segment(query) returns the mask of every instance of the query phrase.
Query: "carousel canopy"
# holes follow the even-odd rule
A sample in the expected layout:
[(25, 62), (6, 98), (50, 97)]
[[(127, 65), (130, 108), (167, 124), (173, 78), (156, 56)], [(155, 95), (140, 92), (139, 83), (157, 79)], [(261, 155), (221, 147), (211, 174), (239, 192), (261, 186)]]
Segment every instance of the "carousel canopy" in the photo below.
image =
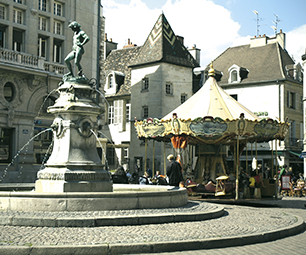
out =
[(265, 142), (276, 139), (284, 140), (290, 124), (286, 122), (281, 123), (272, 119), (261, 119), (226, 93), (217, 83), (214, 77), (214, 71), (211, 63), (211, 68), (209, 72), (209, 78), (200, 90), (188, 100), (177, 108), (172, 111), (160, 120), (155, 118), (149, 118), (142, 121), (135, 121), (135, 126), (139, 139), (151, 139), (167, 141), (175, 137), (179, 137), (191, 144), (231, 144), (237, 141), (238, 138), (241, 143), (250, 142)]
[(238, 102), (224, 91), (217, 83), (213, 75), (211, 75), (201, 89), (191, 97), (185, 102), (164, 117), (163, 118), (164, 120), (171, 119), (174, 112), (178, 118), (185, 119), (196, 119), (194, 118), (209, 116), (232, 120), (240, 117), (241, 113), (244, 113), (245, 118), (253, 121), (255, 120), (259, 120), (258, 116), (254, 114), (249, 110)]

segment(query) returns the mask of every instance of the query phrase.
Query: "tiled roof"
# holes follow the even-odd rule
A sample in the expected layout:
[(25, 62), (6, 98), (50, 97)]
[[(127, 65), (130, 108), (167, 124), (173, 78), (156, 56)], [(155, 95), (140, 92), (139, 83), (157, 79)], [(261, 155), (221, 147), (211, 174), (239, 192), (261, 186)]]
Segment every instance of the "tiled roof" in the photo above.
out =
[(221, 85), (228, 84), (229, 74), (228, 69), (234, 64), (240, 67), (245, 68), (249, 71), (247, 78), (243, 79), (240, 83), (249, 83), (256, 82), (273, 81), (283, 79), (292, 79), (292, 77), (289, 77), (285, 69), (285, 66), (294, 64), (294, 62), (286, 51), (277, 43), (273, 43), (258, 47), (250, 47), (250, 45), (244, 45), (236, 47), (231, 47), (226, 50), (213, 61), (214, 68), (222, 72), (223, 76), (219, 84)]
[(129, 67), (130, 63), (135, 57), (138, 53), (141, 48), (142, 47), (128, 47), (130, 48), (126, 48), (118, 50), (114, 50), (110, 53), (105, 61), (104, 67), (105, 71), (105, 75), (106, 75), (111, 71), (116, 71), (121, 72), (125, 75), (124, 84), (120, 86), (119, 90), (116, 94), (116, 96), (129, 95), (131, 94), (130, 90), (131, 84), (131, 71)]
[(139, 52), (138, 56), (134, 60), (131, 64), (131, 66), (135, 66), (157, 62), (163, 62), (189, 67), (194, 67), (198, 66), (195, 60), (186, 48), (176, 36), (164, 15), (165, 14), (161, 14), (158, 19), (148, 37), (146, 41)]

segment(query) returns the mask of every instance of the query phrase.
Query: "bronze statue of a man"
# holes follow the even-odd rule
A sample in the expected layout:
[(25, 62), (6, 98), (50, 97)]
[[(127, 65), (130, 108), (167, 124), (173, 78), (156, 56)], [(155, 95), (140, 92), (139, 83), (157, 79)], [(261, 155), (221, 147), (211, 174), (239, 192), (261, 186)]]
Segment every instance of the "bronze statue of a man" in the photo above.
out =
[(74, 31), (73, 42), (72, 51), (66, 56), (65, 60), (64, 60), (66, 64), (69, 71), (70, 72), (66, 75), (69, 76), (73, 76), (72, 66), (71, 65), (70, 61), (74, 59), (75, 59), (75, 64), (78, 68), (79, 72), (78, 73), (79, 77), (83, 75), (83, 71), (81, 66), (80, 63), (82, 56), (85, 52), (83, 47), (90, 39), (83, 30), (80, 29), (81, 25), (78, 22), (74, 21), (67, 26), (73, 30)]

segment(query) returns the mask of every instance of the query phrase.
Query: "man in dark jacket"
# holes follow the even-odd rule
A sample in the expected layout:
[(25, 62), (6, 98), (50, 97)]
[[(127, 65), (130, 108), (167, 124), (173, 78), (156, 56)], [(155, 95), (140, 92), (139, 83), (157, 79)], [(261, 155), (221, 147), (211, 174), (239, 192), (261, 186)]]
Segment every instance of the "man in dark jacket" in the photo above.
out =
[(180, 181), (184, 180), (183, 179), (181, 169), (181, 165), (177, 162), (172, 154), (171, 154), (166, 158), (168, 159), (170, 163), (167, 167), (166, 169), (166, 173), (169, 179), (169, 185), (174, 186), (179, 186)]

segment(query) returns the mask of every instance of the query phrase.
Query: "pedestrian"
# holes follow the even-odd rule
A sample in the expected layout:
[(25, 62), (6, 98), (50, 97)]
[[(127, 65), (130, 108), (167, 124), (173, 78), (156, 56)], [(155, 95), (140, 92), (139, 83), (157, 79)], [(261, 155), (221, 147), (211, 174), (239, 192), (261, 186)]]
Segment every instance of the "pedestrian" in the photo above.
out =
[(166, 169), (166, 173), (169, 179), (169, 185), (178, 187), (180, 182), (183, 181), (183, 178), (181, 170), (181, 165), (177, 162), (172, 154), (171, 154), (166, 158), (168, 159), (170, 163), (167, 167)]
[(152, 170), (147, 166), (147, 168), (146, 172), (148, 173), (149, 177), (150, 178), (154, 177), (153, 176)]
[(255, 171), (252, 171), (251, 173), (251, 177), (249, 179), (249, 185), (251, 198), (254, 198), (254, 193), (255, 189), (256, 181), (254, 177), (256, 175)]

